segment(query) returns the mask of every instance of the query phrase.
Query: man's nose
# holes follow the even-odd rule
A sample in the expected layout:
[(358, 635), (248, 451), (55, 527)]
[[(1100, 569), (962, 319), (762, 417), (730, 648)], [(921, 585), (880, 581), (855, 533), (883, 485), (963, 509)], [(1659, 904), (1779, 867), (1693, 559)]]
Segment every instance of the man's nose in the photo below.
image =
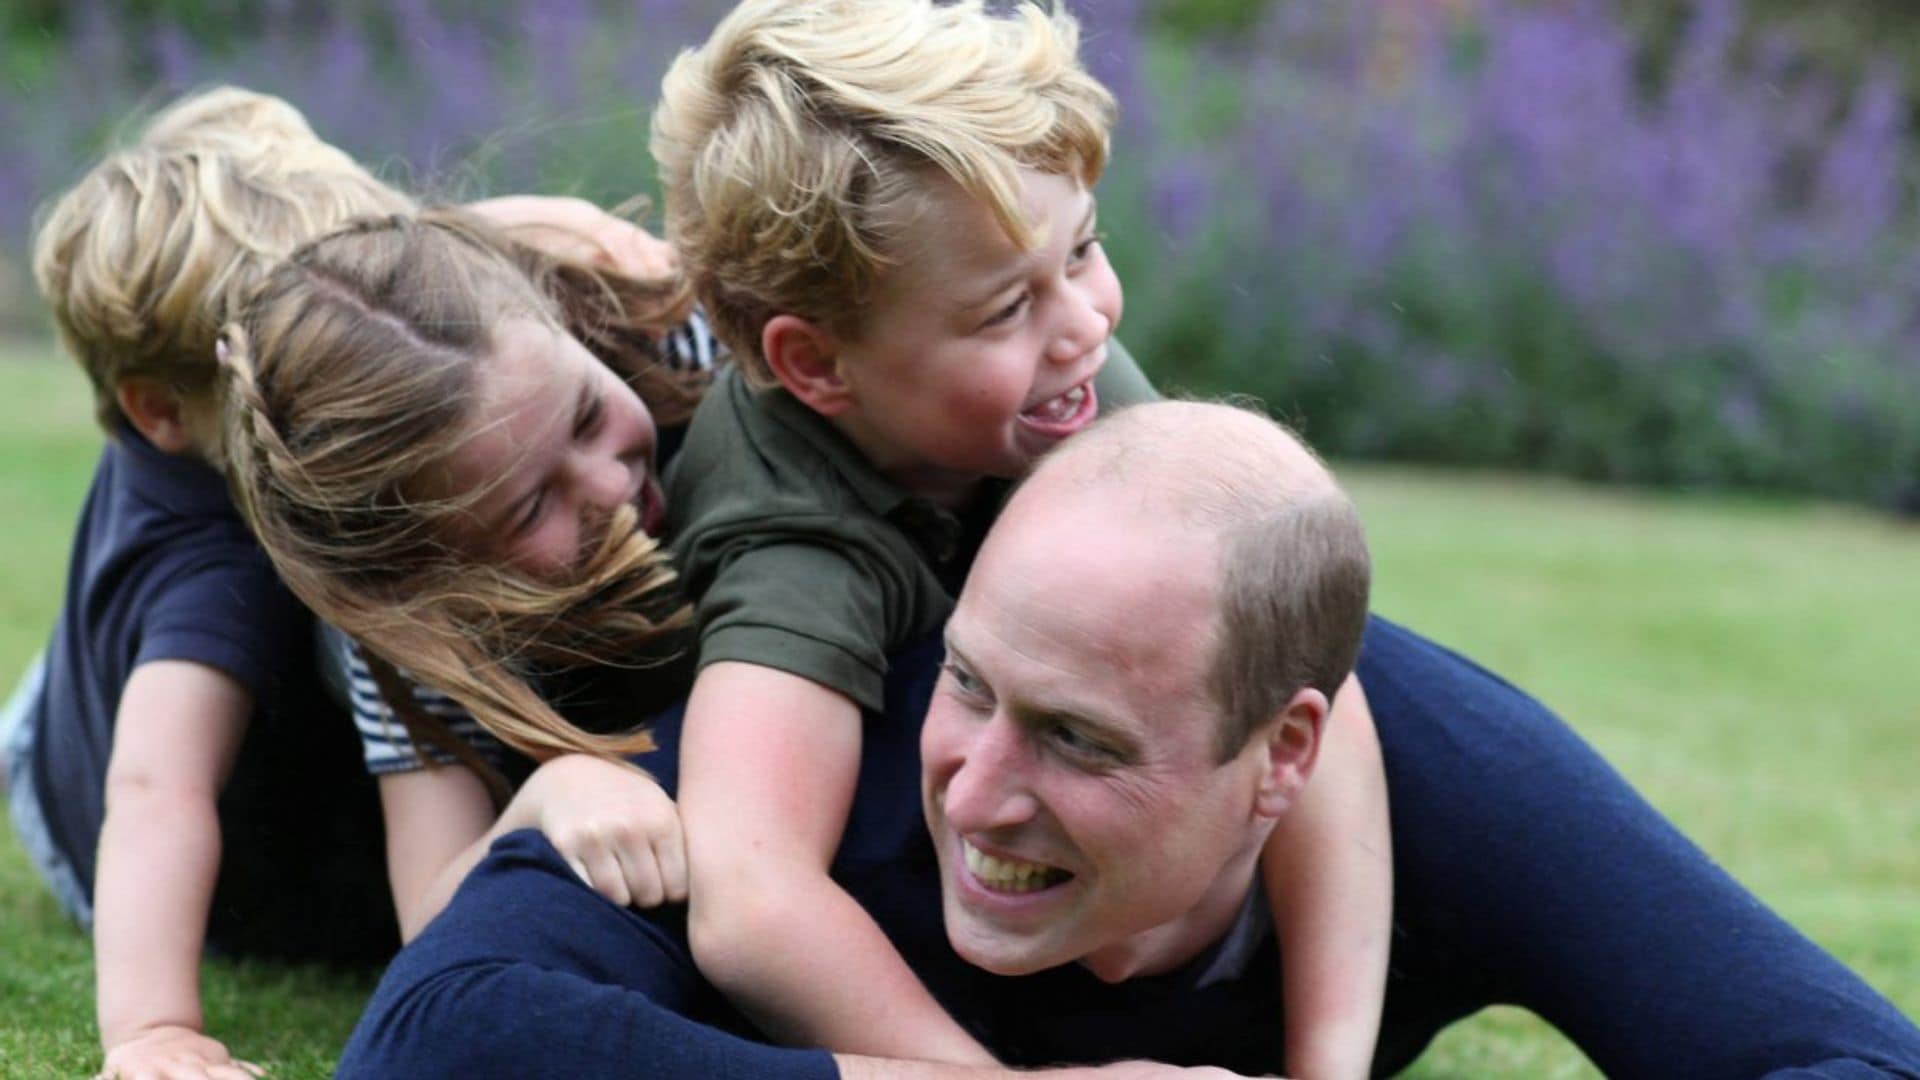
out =
[(941, 809), (949, 824), (960, 833), (979, 833), (1016, 826), (1033, 819), (1038, 806), (1031, 790), (1025, 744), (1011, 722), (997, 716), (976, 729), (946, 787)]

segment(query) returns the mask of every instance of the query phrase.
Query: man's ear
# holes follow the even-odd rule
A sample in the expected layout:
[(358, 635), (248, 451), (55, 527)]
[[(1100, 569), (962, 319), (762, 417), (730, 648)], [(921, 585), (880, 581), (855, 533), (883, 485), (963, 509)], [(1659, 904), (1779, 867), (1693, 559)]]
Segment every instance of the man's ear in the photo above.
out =
[(780, 385), (815, 412), (830, 418), (844, 412), (853, 400), (849, 385), (841, 369), (837, 339), (831, 332), (811, 321), (792, 314), (779, 314), (769, 319), (762, 331), (762, 353)]
[(1329, 706), (1327, 698), (1319, 690), (1304, 688), (1296, 693), (1258, 736), (1263, 750), (1262, 773), (1255, 803), (1255, 811), (1263, 817), (1277, 818), (1293, 805), (1313, 771)]
[(164, 381), (150, 376), (124, 376), (114, 384), (116, 403), (131, 425), (155, 448), (170, 454), (182, 454), (195, 448), (185, 407), (180, 392)]

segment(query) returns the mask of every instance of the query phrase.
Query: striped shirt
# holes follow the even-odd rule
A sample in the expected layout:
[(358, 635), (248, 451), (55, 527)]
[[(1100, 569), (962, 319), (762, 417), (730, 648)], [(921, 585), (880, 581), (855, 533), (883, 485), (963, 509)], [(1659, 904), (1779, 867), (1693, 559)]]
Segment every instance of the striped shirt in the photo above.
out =
[[(452, 755), (433, 746), (417, 746), (403, 722), (394, 713), (373, 678), (358, 643), (347, 640), (344, 648), (345, 672), (352, 715), (361, 741), (367, 772), (378, 775), (419, 770), (429, 765), (450, 764), (456, 760)], [(451, 736), (471, 746), (490, 764), (497, 768), (502, 765), (506, 748), (461, 707), (445, 695), (415, 681), (403, 671), (399, 673), (421, 711), (444, 725)]]

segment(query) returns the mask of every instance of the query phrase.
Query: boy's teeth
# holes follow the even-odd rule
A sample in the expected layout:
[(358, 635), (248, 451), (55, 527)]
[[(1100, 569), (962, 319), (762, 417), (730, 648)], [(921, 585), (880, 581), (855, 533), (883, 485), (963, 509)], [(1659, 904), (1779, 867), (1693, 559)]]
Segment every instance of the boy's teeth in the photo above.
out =
[(1028, 410), (1028, 415), (1038, 419), (1057, 422), (1063, 422), (1073, 417), (1078, 411), (1085, 397), (1086, 388), (1083, 383), (1058, 396)]
[(999, 859), (981, 852), (972, 845), (963, 842), (966, 865), (971, 873), (994, 891), (1021, 893), (1033, 891), (1059, 882), (1070, 876), (1066, 872), (1041, 864)]

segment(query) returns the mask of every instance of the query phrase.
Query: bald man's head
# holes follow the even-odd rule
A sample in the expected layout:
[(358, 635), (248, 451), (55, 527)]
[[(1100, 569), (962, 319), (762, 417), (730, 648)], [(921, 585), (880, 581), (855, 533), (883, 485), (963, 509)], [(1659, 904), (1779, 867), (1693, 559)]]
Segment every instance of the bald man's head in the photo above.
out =
[(1212, 626), (1194, 630), (1216, 638), (1206, 687), (1222, 709), (1219, 754), (1230, 757), (1302, 688), (1317, 689), (1330, 700), (1353, 667), (1366, 617), (1371, 570), (1364, 534), (1352, 504), (1319, 458), (1287, 429), (1263, 415), (1234, 406), (1194, 402), (1161, 402), (1122, 410), (1070, 440), (1045, 459), (1004, 510), (1001, 524), (1017, 528), (1023, 515), (1093, 501), (1126, 517), (1105, 520), (1174, 527), (1181, 540), (1165, 551), (1166, 560), (1210, 560), (1215, 568), (1217, 616)]

